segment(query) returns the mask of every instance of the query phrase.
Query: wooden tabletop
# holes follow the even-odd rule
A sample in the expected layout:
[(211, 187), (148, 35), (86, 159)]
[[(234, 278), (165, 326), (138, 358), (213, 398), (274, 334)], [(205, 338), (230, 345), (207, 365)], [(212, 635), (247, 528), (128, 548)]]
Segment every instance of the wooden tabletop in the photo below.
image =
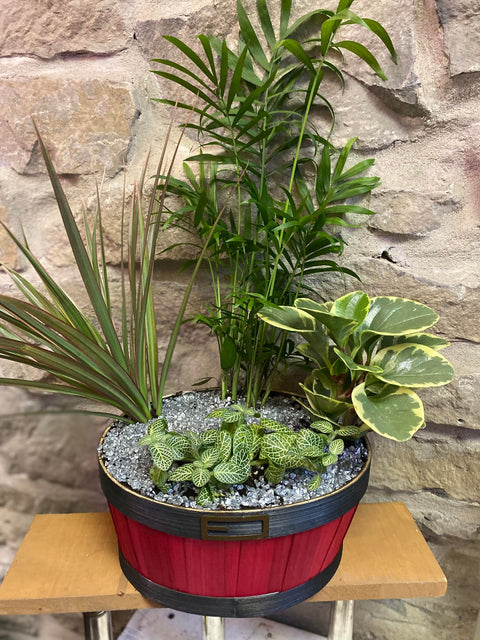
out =
[[(83, 513), (79, 514), (49, 514), (36, 516), (0, 588), (0, 614), (58, 613), (149, 608), (157, 606), (140, 595), (123, 575), (118, 563), (116, 538), (109, 513)], [(446, 579), (408, 510), (402, 503), (372, 503), (360, 505), (344, 542), (343, 556), (339, 569), (329, 584), (309, 601), (318, 601), (430, 597), (444, 595), (447, 587)]]

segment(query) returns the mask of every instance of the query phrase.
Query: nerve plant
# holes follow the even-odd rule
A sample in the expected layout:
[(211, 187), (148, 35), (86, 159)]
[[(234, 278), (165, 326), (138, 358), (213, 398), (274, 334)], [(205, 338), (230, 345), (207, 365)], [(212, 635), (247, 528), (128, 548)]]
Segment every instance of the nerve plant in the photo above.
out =
[(172, 483), (189, 483), (194, 487), (196, 503), (203, 506), (212, 502), (222, 488), (247, 482), (261, 472), (271, 485), (279, 484), (288, 470), (301, 467), (313, 472), (307, 488), (312, 491), (320, 486), (323, 473), (328, 465), (334, 464), (344, 449), (344, 438), (357, 431), (349, 427), (335, 427), (327, 420), (315, 420), (308, 427), (295, 430), (274, 420), (263, 418), (259, 412), (241, 405), (233, 405), (229, 407), (215, 409), (205, 417), (221, 419), (220, 428), (207, 428), (199, 433), (189, 432), (176, 432), (169, 429), (167, 422), (163, 416), (149, 423), (148, 432), (139, 442), (139, 446), (148, 446), (153, 462), (150, 472), (151, 479), (162, 492), (169, 492)]
[[(183, 200), (183, 206), (176, 205), (168, 222), (194, 233), (192, 243), (208, 244), (206, 257), (211, 273), (214, 303), (196, 319), (209, 327), (218, 340), (223, 395), (242, 392), (251, 407), (270, 389), (273, 375), (286, 364), (294, 343), (278, 330), (259, 321), (257, 313), (264, 304), (291, 305), (296, 297), (309, 292), (306, 277), (332, 270), (355, 276), (352, 270), (339, 266), (334, 257), (342, 252), (343, 240), (331, 232), (334, 225), (347, 225), (343, 214), (372, 214), (368, 208), (345, 200), (367, 194), (380, 182), (377, 177), (361, 175), (374, 164), (370, 158), (346, 167), (355, 138), (338, 151), (330, 141), (335, 122), (335, 108), (326, 93), (325, 79), (344, 85), (344, 77), (338, 65), (344, 51), (360, 57), (382, 80), (387, 78), (373, 54), (361, 43), (340, 37), (345, 25), (373, 32), (396, 61), (394, 47), (385, 29), (375, 20), (360, 17), (349, 9), (355, 0), (340, 0), (335, 11), (315, 9), (291, 21), (292, 0), (269, 3), (279, 8), (279, 22), (275, 29), (267, 0), (256, 0), (258, 27), (251, 21), (241, 1), (236, 0), (240, 33), (238, 47), (233, 49), (215, 36), (199, 35), (197, 51), (173, 35), (164, 37), (178, 51), (179, 59), (156, 59), (161, 68), (153, 72), (175, 85), (176, 94), (194, 96), (191, 103), (179, 102), (176, 106), (195, 112), (199, 118), (184, 125), (197, 134), (201, 152), (185, 161), (185, 179), (170, 178), (168, 191)], [(243, 172), (236, 194), (208, 243), (206, 238), (226, 195)], [(174, 104), (173, 100), (161, 99), (161, 103)]]
[(307, 298), (298, 298), (293, 306), (265, 307), (259, 315), (263, 321), (281, 329), (299, 334), (305, 341), (297, 345), (298, 352), (317, 366), (301, 386), (307, 398), (310, 412), (317, 418), (328, 420), (333, 428), (353, 426), (357, 436), (371, 429), (384, 437), (399, 441), (408, 440), (419, 429), (425, 426), (423, 402), (414, 390), (445, 385), (454, 378), (453, 367), (439, 351), (449, 345), (447, 341), (426, 331), (438, 321), (438, 315), (426, 305), (403, 298), (383, 296), (370, 298), (363, 291), (356, 291), (329, 302), (319, 303)]

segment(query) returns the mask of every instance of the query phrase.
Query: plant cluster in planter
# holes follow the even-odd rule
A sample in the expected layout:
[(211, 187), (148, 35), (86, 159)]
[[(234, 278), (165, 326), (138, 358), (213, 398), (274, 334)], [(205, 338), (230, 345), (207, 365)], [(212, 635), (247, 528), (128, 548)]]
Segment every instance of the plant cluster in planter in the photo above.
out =
[[(306, 428), (295, 430), (276, 421), (262, 418), (260, 412), (237, 405), (214, 410), (206, 418), (222, 418), (220, 429), (207, 429), (199, 434), (171, 432), (163, 417), (150, 424), (148, 433), (138, 444), (148, 446), (152, 456), (151, 477), (161, 491), (170, 491), (170, 482), (191, 482), (199, 491), (195, 501), (202, 506), (214, 501), (217, 486), (245, 483), (259, 469), (271, 485), (281, 482), (287, 469), (304, 468), (315, 473), (308, 485), (310, 491), (317, 489), (327, 466), (335, 463), (344, 449), (344, 440), (354, 440), (371, 430), (390, 439), (404, 442), (425, 425), (423, 403), (414, 390), (445, 385), (453, 379), (453, 370), (449, 362), (439, 351), (449, 345), (446, 339), (424, 332), (437, 322), (439, 316), (427, 306), (407, 299), (382, 296), (370, 298), (363, 291), (356, 291), (331, 302), (319, 303), (309, 299), (297, 299), (292, 307), (265, 307), (259, 315), (263, 320), (281, 329), (299, 333), (307, 341), (296, 345), (300, 354), (318, 365), (301, 386), (308, 402), (308, 410), (316, 419)], [(247, 425), (247, 414), (260, 419)]]
[[(202, 509), (181, 508), (142, 496), (112, 477), (99, 453), (100, 478), (118, 535), (120, 563), (126, 575), (143, 594), (166, 605), (205, 615), (261, 615), (306, 599), (329, 581), (340, 561), (343, 538), (367, 485), (370, 460), (356, 478), (337, 491), (295, 504), (222, 513), (208, 508), (220, 487), (248, 482), (253, 472), (277, 484), (288, 470), (301, 466), (310, 472), (309, 489), (314, 493), (327, 469), (343, 454), (344, 440), (356, 439), (370, 429), (395, 440), (406, 440), (424, 425), (423, 406), (414, 389), (445, 384), (454, 376), (450, 363), (438, 352), (447, 342), (426, 332), (438, 318), (427, 306), (400, 298), (374, 297), (358, 291), (331, 302), (316, 302), (303, 296), (322, 292), (309, 281), (330, 270), (356, 275), (335, 261), (344, 244), (331, 228), (348, 224), (343, 215), (374, 213), (351, 197), (368, 195), (379, 179), (364, 174), (374, 162), (369, 159), (350, 160), (354, 138), (337, 150), (331, 141), (336, 111), (323, 90), (325, 77), (344, 83), (339, 60), (345, 51), (360, 57), (381, 79), (385, 77), (375, 57), (363, 44), (340, 36), (345, 25), (373, 32), (395, 60), (393, 45), (384, 28), (376, 20), (361, 18), (351, 10), (352, 0), (340, 0), (335, 11), (315, 9), (291, 21), (292, 0), (280, 0), (278, 26), (275, 30), (266, 0), (257, 0), (258, 30), (237, 0), (240, 33), (237, 50), (213, 36), (199, 35), (199, 53), (175, 37), (167, 38), (188, 61), (188, 65), (160, 58), (158, 75), (196, 97), (194, 104), (178, 103), (193, 116), (181, 126), (198, 134), (200, 153), (186, 160), (184, 180), (171, 176), (179, 142), (169, 163), (165, 163), (168, 135), (149, 199), (143, 207), (144, 174), (133, 192), (129, 220), (122, 209), (121, 305), (117, 318), (110, 293), (114, 280), (107, 265), (101, 212), (80, 231), (41, 137), (39, 143), (78, 269), (91, 305), (86, 312), (76, 304), (35, 256), (26, 241), (8, 232), (42, 286), (10, 269), (18, 296), (0, 295), (0, 357), (45, 372), (43, 379), (0, 378), (0, 384), (64, 394), (100, 404), (89, 412), (150, 426), (140, 444), (150, 449), (153, 465), (150, 475), (163, 492), (180, 483), (192, 485)], [(209, 413), (222, 424), (190, 433), (169, 428), (161, 412), (165, 381), (194, 281), (203, 263), (212, 275), (213, 304), (196, 317), (213, 331), (218, 340), (222, 397), (232, 396), (234, 403)], [(193, 232), (198, 253), (160, 367), (154, 297), (152, 290), (158, 235), (171, 225)], [(259, 402), (265, 404), (276, 374), (284, 369), (295, 351), (315, 368), (302, 386), (314, 421), (307, 427), (293, 428), (256, 412)], [(299, 333), (306, 341), (297, 347), (289, 332)], [(246, 405), (237, 404), (243, 393)]]

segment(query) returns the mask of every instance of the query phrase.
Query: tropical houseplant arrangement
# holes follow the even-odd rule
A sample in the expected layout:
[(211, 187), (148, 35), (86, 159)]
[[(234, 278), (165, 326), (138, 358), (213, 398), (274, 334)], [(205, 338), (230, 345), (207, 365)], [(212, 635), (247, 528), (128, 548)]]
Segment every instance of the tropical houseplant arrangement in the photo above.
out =
[[(0, 379), (0, 383), (71, 395), (105, 405), (94, 413), (123, 418), (104, 437), (128, 423), (142, 423), (145, 433), (137, 448), (153, 454), (151, 477), (161, 491), (186, 482), (198, 506), (208, 507), (225, 484), (249, 484), (248, 475), (262, 472), (271, 484), (300, 464), (310, 473), (308, 491), (317, 490), (325, 470), (367, 427), (382, 432), (374, 409), (393, 402), (419, 426), (420, 407), (409, 388), (447, 383), (449, 366), (436, 350), (445, 344), (422, 332), (437, 318), (428, 308), (395, 298), (404, 324), (375, 323), (372, 317), (382, 301), (358, 292), (333, 303), (316, 303), (300, 297), (310, 290), (305, 278), (332, 269), (352, 274), (328, 255), (341, 253), (342, 241), (329, 233), (327, 225), (345, 225), (344, 213), (371, 214), (367, 208), (344, 200), (369, 193), (379, 179), (361, 175), (374, 162), (366, 159), (346, 168), (354, 139), (338, 152), (328, 139), (334, 122), (334, 108), (319, 90), (326, 73), (344, 82), (335, 57), (343, 49), (360, 56), (380, 77), (384, 75), (373, 55), (362, 44), (338, 38), (341, 26), (355, 24), (376, 34), (393, 56), (393, 47), (384, 29), (374, 20), (360, 18), (349, 9), (354, 0), (340, 0), (336, 12), (316, 9), (290, 24), (291, 0), (281, 0), (278, 39), (265, 1), (258, 0), (259, 36), (239, 1), (240, 43), (238, 53), (213, 37), (199, 36), (204, 58), (176, 38), (169, 39), (197, 70), (162, 58), (160, 75), (199, 97), (194, 105), (179, 103), (199, 118), (186, 121), (183, 127), (201, 134), (200, 154), (185, 163), (186, 179), (174, 179), (162, 156), (146, 209), (142, 205), (144, 175), (133, 193), (126, 255), (122, 255), (121, 310), (118, 322), (112, 306), (100, 208), (93, 224), (85, 220), (85, 243), (40, 136), (39, 142), (74, 256), (91, 303), (89, 314), (82, 311), (34, 256), (26, 242), (10, 235), (43, 284), (42, 291), (14, 270), (9, 272), (21, 295), (0, 297), (0, 356), (45, 371), (47, 380)], [(119, 538), (121, 567), (141, 592), (162, 603), (196, 613), (215, 615), (256, 615), (294, 604), (317, 591), (330, 579), (339, 563), (343, 537), (368, 482), (369, 460), (354, 480), (333, 493), (290, 505), (224, 512), (170, 505), (137, 493), (112, 477), (99, 454), (100, 475)], [(204, 261), (211, 269), (215, 303), (197, 318), (210, 327), (218, 339), (223, 395), (232, 394), (234, 405), (218, 407), (210, 417), (223, 419), (219, 429), (200, 429), (201, 433), (171, 432), (161, 414), (166, 376), (196, 273)], [(165, 224), (193, 230), (199, 252), (175, 322), (162, 367), (158, 366), (157, 334), (152, 286), (157, 238)], [(304, 334), (308, 346), (300, 347), (301, 355), (320, 364), (303, 385), (315, 419), (296, 429), (257, 414), (256, 405), (296, 347), (284, 329)], [(406, 367), (429, 361), (427, 375), (409, 385), (391, 369), (394, 360)], [(415, 428), (400, 429), (397, 422), (383, 434), (403, 441)], [(330, 120), (325, 136), (318, 132), (323, 119), (312, 118), (319, 104)], [(303, 27), (317, 26), (317, 36), (300, 38)], [(225, 263), (230, 285), (221, 285)], [(242, 383), (245, 402), (237, 405)], [(181, 197), (180, 206), (172, 208), (172, 198)], [(121, 223), (127, 237), (124, 211)], [(197, 173), (188, 162), (198, 162)]]

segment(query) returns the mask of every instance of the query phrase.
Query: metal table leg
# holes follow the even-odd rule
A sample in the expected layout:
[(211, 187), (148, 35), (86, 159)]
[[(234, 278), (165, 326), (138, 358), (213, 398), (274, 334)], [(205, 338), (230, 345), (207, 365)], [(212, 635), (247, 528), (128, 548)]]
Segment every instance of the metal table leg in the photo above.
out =
[(476, 630), (475, 629), (474, 639), (472, 640), (480, 640), (480, 611), (479, 611), (477, 619)]
[(202, 636), (203, 640), (225, 640), (225, 622), (224, 618), (218, 617), (207, 616), (203, 616), (203, 626), (202, 624), (203, 631)]
[(331, 616), (328, 640), (352, 640), (353, 636), (353, 620), (354, 600), (348, 600), (346, 601), (338, 601), (334, 602)]
[(85, 634), (85, 640), (113, 640), (113, 636), (111, 618), (111, 611), (101, 611), (99, 612), (87, 612), (83, 613)]

